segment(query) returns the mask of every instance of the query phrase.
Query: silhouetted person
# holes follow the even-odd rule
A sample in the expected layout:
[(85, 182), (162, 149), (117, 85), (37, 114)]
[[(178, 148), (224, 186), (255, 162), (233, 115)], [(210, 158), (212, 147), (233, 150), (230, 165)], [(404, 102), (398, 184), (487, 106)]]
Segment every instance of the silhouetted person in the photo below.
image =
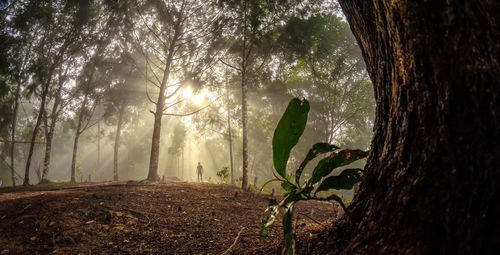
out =
[(199, 161), (197, 167), (197, 172), (198, 182), (201, 182), (202, 180), (203, 168), (201, 164), (200, 163)]

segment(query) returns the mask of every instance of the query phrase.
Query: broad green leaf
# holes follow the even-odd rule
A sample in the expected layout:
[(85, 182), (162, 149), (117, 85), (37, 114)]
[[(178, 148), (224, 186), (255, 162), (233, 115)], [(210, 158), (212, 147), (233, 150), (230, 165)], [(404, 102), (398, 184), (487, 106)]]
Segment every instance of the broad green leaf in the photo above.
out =
[(295, 178), (298, 185), (300, 185), (299, 181), (302, 173), (305, 167), (311, 160), (324, 153), (331, 152), (339, 148), (338, 146), (332, 145), (328, 143), (317, 143), (312, 146), (312, 147), (299, 167), (296, 172)]
[(283, 224), (284, 242), (285, 242), (283, 254), (287, 255), (291, 255), (294, 254), (294, 240), (295, 242), (293, 227), (293, 206), (289, 206), (291, 207), (288, 207), (283, 217)]
[(274, 166), (278, 174), (284, 178), (286, 178), (286, 167), (290, 154), (291, 149), (296, 145), (305, 128), (310, 107), (307, 100), (301, 100), (297, 98), (293, 98), (290, 102), (278, 124), (275, 130), (272, 143), (273, 149), (273, 160)]
[(338, 176), (331, 176), (325, 179), (319, 186), (315, 192), (330, 190), (328, 189), (344, 189), (351, 190), (355, 184), (361, 181), (362, 173), (362, 169), (346, 169), (341, 172)]
[(356, 150), (346, 149), (337, 153), (333, 152), (330, 156), (325, 158), (320, 161), (313, 171), (311, 179), (308, 182), (308, 186), (312, 186), (319, 181), (324, 177), (330, 174), (335, 168), (347, 165), (355, 161), (367, 156), (367, 152), (360, 150)]

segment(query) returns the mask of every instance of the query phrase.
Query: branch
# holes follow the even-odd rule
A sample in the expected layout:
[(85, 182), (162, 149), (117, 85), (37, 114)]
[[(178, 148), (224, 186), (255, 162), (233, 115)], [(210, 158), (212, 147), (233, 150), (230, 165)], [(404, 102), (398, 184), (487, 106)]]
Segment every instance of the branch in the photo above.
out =
[(219, 61), (226, 65), (227, 66), (228, 66), (241, 72), (242, 70), (239, 68), (231, 65), (225, 62), (220, 58), (219, 57)]
[(169, 116), (173, 116), (182, 117), (192, 115), (197, 113), (209, 107), (210, 105), (211, 104), (207, 105), (195, 111), (189, 113), (181, 114), (167, 113), (163, 113), (163, 115)]
[(302, 215), (310, 219), (316, 223), (320, 225), (325, 227), (326, 226), (317, 220), (304, 213), (298, 212), (298, 214)]
[(224, 255), (230, 254), (231, 251), (237, 243), (239, 238), (240, 237), (242, 232), (245, 228), (246, 227), (242, 227), (234, 241), (232, 245), (223, 253), (221, 254)]
[(348, 217), (349, 215), (350, 217), (350, 212), (343, 202), (341, 198), (338, 196), (334, 194), (333, 194), (326, 198), (320, 198), (315, 196), (311, 197), (308, 197), (311, 199), (321, 201), (333, 201), (331, 200), (338, 202)]

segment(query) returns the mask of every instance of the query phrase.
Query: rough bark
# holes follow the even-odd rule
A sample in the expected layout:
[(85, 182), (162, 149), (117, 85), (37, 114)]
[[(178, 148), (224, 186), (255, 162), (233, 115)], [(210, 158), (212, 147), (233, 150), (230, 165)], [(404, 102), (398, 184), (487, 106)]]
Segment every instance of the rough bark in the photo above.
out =
[(344, 254), (492, 254), (500, 252), (500, 205), (500, 194), (498, 186), (500, 182), (500, 89), (499, 78), (500, 26), (498, 16), (500, 9), (498, 1), (425, 1), (341, 0), (340, 2), (363, 53), (374, 87), (377, 106), (372, 149), (366, 167), (367, 175), (351, 205), (352, 217), (346, 221), (346, 244), (339, 250)]
[(114, 181), (118, 181), (118, 155), (120, 139), (121, 132), (123, 121), (123, 117), (125, 109), (125, 108), (126, 107), (122, 106), (119, 111), (118, 121), (117, 126), (115, 137), (114, 151), (113, 166), (113, 179)]

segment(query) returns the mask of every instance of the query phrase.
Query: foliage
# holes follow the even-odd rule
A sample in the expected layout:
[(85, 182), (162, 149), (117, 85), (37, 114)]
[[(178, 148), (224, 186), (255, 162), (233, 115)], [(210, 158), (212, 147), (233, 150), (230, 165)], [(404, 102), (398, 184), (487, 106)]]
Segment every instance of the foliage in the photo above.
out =
[(227, 183), (227, 182), (229, 175), (229, 167), (225, 166), (221, 168), (221, 170), (216, 173), (217, 176), (221, 178), (221, 183)]
[[(355, 161), (366, 157), (369, 153), (361, 150), (341, 149), (337, 146), (327, 143), (317, 143), (313, 145), (300, 165), (293, 174), (287, 175), (286, 168), (291, 149), (296, 145), (306, 126), (309, 109), (309, 104), (307, 100), (301, 100), (294, 97), (290, 102), (276, 128), (273, 138), (273, 159), (275, 169), (279, 176), (267, 182), (266, 184), (272, 181), (280, 181), (282, 187), (285, 191), (283, 200), (279, 203), (275, 200), (271, 200), (267, 209), (270, 213), (262, 222), (260, 235), (267, 236), (267, 228), (273, 225), (278, 215), (280, 207), (285, 210), (283, 218), (283, 229), (285, 246), (283, 254), (294, 254), (294, 247), (295, 239), (293, 227), (293, 212), (294, 204), (301, 200), (324, 200), (328, 201), (332, 200), (338, 202), (347, 213), (346, 208), (341, 198), (334, 194), (326, 198), (317, 197), (317, 193), (321, 191), (327, 191), (333, 189), (352, 189), (355, 184), (362, 180), (363, 173), (363, 169), (348, 169), (344, 170), (337, 176), (327, 176), (331, 174), (333, 170), (343, 166), (346, 166)], [(319, 156), (330, 153), (328, 156), (321, 159), (314, 169), (310, 179), (301, 182), (301, 177), (304, 170), (308, 163)], [(325, 176), (327, 178), (321, 181)]]

